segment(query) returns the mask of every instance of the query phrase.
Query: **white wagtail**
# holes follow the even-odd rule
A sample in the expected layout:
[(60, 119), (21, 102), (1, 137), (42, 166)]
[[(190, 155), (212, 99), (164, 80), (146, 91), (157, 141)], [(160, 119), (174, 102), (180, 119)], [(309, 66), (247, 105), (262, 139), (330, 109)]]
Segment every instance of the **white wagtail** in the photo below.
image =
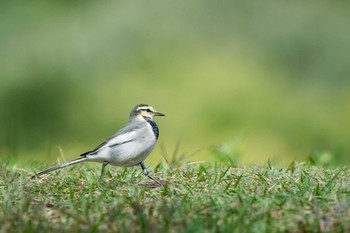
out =
[(97, 147), (93, 150), (83, 153), (80, 158), (67, 162), (58, 165), (47, 169), (36, 174), (32, 178), (37, 177), (55, 170), (78, 163), (90, 161), (102, 163), (102, 167), (100, 181), (101, 182), (105, 171), (105, 167), (109, 164), (122, 167), (128, 167), (136, 165), (140, 165), (143, 171), (144, 175), (156, 182), (158, 185), (163, 185), (149, 174), (144, 163), (144, 161), (153, 149), (159, 136), (159, 130), (157, 125), (153, 118), (155, 116), (166, 116), (159, 112), (155, 111), (155, 109), (148, 105), (144, 104), (141, 104), (134, 107), (131, 112), (128, 124), (111, 137)]

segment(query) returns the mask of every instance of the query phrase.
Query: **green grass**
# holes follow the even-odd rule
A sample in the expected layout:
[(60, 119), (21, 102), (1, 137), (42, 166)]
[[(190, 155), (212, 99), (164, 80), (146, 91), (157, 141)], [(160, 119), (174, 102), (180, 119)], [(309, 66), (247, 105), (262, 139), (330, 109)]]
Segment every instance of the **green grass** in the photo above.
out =
[(228, 164), (210, 164), (188, 163), (181, 166), (166, 166), (162, 164), (149, 168), (150, 172), (164, 183), (164, 187), (153, 188), (152, 181), (143, 176), (139, 167), (125, 169), (109, 167), (102, 185), (98, 183), (99, 167), (88, 164), (74, 166), (35, 180), (29, 179), (33, 169), (38, 170), (38, 165), (31, 165), (26, 170), (1, 164), (0, 170), (0, 232), (7, 232), (286, 232), (350, 232), (350, 169), (343, 167), (328, 168), (313, 166), (307, 163), (293, 163), (288, 167), (277, 167), (268, 163), (262, 166), (234, 167)]

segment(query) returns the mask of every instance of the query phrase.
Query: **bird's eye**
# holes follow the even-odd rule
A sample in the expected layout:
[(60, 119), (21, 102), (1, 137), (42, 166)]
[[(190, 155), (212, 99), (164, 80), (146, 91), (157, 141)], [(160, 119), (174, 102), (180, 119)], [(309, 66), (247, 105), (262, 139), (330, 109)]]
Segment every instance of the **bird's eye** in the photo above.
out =
[(151, 112), (151, 110), (149, 109), (145, 110), (148, 112)]

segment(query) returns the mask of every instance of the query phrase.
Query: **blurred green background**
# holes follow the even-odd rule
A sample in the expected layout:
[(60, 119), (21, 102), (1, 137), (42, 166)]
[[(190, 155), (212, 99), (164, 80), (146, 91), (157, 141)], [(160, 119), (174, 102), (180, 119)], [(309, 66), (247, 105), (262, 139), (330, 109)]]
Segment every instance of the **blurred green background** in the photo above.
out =
[[(264, 163), (269, 159), (281, 164), (287, 164), (294, 160), (306, 160), (311, 154), (314, 158), (337, 164), (350, 164), (350, 78), (350, 5), (348, 1), (241, 1), (0, 1), (0, 159), (24, 163), (30, 161), (45, 161), (53, 163), (58, 159), (72, 159), (84, 151), (92, 149), (126, 123), (131, 108), (140, 103), (147, 103), (168, 116), (157, 119), (160, 130), (160, 141), (146, 163), (157, 163), (165, 152), (170, 158), (179, 141), (179, 154), (186, 154), (190, 160), (214, 160), (223, 155), (233, 157), (245, 163)], [(200, 149), (195, 155), (189, 156)]]

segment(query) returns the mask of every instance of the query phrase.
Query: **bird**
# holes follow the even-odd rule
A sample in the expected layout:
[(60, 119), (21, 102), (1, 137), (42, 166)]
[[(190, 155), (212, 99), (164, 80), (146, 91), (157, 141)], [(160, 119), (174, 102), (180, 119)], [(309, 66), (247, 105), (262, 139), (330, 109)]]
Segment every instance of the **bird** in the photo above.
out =
[(130, 114), (128, 123), (113, 135), (94, 149), (81, 154), (79, 158), (54, 166), (33, 175), (32, 178), (34, 178), (65, 167), (84, 162), (98, 162), (102, 163), (102, 167), (99, 182), (102, 183), (102, 178), (105, 172), (106, 165), (111, 165), (121, 167), (129, 167), (138, 165), (142, 168), (143, 174), (161, 186), (163, 184), (150, 175), (144, 163), (144, 161), (152, 151), (156, 143), (159, 136), (159, 129), (156, 123), (153, 119), (156, 116), (165, 116), (165, 114), (156, 111), (154, 108), (147, 104), (139, 104), (132, 109)]

